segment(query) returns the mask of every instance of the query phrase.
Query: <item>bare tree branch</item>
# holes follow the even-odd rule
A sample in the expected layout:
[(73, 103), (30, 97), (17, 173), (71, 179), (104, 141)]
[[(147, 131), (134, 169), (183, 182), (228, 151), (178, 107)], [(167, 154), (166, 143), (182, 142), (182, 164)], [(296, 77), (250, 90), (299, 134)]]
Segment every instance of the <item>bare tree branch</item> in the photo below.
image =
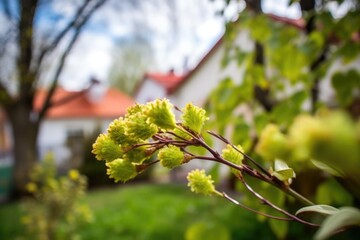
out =
[(40, 67), (40, 66), (45, 56), (54, 49), (55, 49), (58, 44), (71, 29), (76, 26), (83, 16), (84, 12), (87, 7), (91, 2), (91, 0), (86, 0), (83, 5), (79, 7), (72, 21), (71, 20), (68, 24), (49, 45), (42, 50), (37, 61), (37, 68), (39, 71)]
[(1, 0), (0, 3), (3, 7), (5, 15), (8, 19), (8, 20), (12, 20), (14, 17), (11, 11), (10, 6), (10, 0)]
[(43, 105), (42, 108), (39, 113), (39, 117), (38, 120), (41, 121), (45, 115), (47, 110), (48, 110), (51, 105), (51, 99), (55, 91), (56, 87), (58, 83), (59, 77), (64, 67), (65, 62), (68, 56), (79, 36), (83, 28), (93, 13), (104, 4), (107, 0), (102, 0), (98, 2), (87, 12), (87, 14), (82, 18), (81, 22), (79, 22), (74, 26), (75, 28), (75, 32), (67, 47), (63, 53), (60, 59), (59, 64), (54, 75), (51, 86), (47, 94)]

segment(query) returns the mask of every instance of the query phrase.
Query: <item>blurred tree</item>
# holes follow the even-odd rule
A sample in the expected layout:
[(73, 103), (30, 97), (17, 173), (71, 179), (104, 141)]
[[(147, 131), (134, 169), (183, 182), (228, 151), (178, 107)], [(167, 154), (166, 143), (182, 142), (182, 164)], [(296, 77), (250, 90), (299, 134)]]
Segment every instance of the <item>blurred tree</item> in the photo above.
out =
[(110, 84), (127, 93), (130, 95), (132, 94), (137, 82), (138, 82), (147, 70), (151, 69), (154, 62), (154, 55), (151, 47), (149, 42), (139, 36), (137, 39), (131, 39), (125, 42), (118, 43), (118, 47), (114, 54), (113, 63), (110, 70)]
[[(64, 68), (64, 63), (89, 19), (107, 0), (91, 0), (77, 1), (71, 4), (74, 15), (64, 21), (64, 16), (51, 15), (49, 8), (53, 1), (37, 0), (22, 0), (16, 1), (0, 0), (0, 12), (3, 24), (0, 33), (0, 103), (7, 115), (12, 127), (15, 164), (14, 169), (14, 185), (16, 193), (23, 193), (28, 179), (29, 172), (37, 158), (36, 143), (39, 127), (48, 110), (53, 104), (52, 97), (58, 83), (59, 78)], [(42, 75), (47, 69), (49, 61), (54, 61), (53, 57), (55, 52), (59, 54), (49, 90), (42, 108), (38, 111), (33, 107), (34, 96)], [(42, 17), (47, 16), (51, 26), (45, 34), (40, 27), (44, 23)]]
[[(282, 18), (283, 23), (272, 20), (280, 17), (266, 15), (262, 13), (261, 0), (237, 0), (233, 1), (224, 1), (226, 7), (231, 3), (246, 4), (245, 10), (239, 13), (235, 22), (229, 22), (226, 27), (226, 33), (224, 38), (227, 50), (223, 61), (224, 67), (230, 62), (236, 61), (238, 65), (245, 68), (244, 76), (239, 84), (228, 78), (220, 83), (219, 87), (210, 95), (207, 107), (214, 121), (210, 124), (223, 134), (228, 133), (234, 144), (241, 144), (250, 155), (260, 161), (265, 160), (256, 150), (259, 138), (269, 123), (276, 124), (282, 133), (287, 133), (294, 119), (300, 114), (305, 113), (314, 115), (324, 108), (336, 108), (345, 111), (357, 121), (359, 120), (359, 96), (358, 91), (360, 86), (359, 59), (360, 54), (359, 25), (353, 24), (360, 21), (360, 5), (358, 0), (327, 0), (321, 1), (309, 0), (289, 1), (289, 4), (297, 4), (302, 17), (301, 21), (294, 21)], [(331, 204), (348, 205), (355, 199), (355, 203), (360, 204), (360, 194), (352, 178), (338, 180), (336, 188), (327, 188), (333, 180), (327, 174), (320, 174), (319, 170), (309, 161), (300, 161), (287, 158), (285, 160), (297, 172), (297, 177), (292, 186), (302, 194), (311, 199), (324, 199), (324, 196), (335, 195), (347, 196), (343, 202), (327, 202)], [(252, 185), (264, 195), (276, 201), (277, 205), (290, 207), (289, 202), (285, 198), (268, 187), (261, 186), (254, 181)], [(254, 42), (253, 51), (245, 51), (234, 43), (240, 31), (246, 31)], [(288, 229), (287, 223), (269, 220), (269, 224), (279, 238), (284, 238)], [(245, 105), (250, 112), (245, 113), (237, 110), (240, 105)], [(274, 159), (262, 162), (269, 168), (273, 166)], [(276, 146), (271, 146), (274, 152)], [(225, 131), (231, 129), (235, 131)], [(250, 199), (249, 204), (253, 204)]]

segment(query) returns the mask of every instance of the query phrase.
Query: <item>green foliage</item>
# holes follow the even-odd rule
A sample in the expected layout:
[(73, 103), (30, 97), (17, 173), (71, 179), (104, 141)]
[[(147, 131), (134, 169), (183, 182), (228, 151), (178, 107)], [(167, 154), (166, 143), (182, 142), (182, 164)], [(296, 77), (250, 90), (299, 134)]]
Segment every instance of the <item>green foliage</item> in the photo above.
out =
[(281, 133), (279, 129), (276, 125), (272, 124), (268, 124), (263, 130), (260, 136), (260, 139), (256, 147), (256, 152), (266, 160), (270, 161), (274, 161), (276, 159), (286, 159), (288, 152), (288, 141), (283, 133)]
[(352, 103), (355, 95), (356, 97), (356, 92), (360, 91), (360, 73), (354, 70), (350, 70), (350, 71), (344, 73), (340, 72), (338, 72), (332, 76), (332, 85), (334, 88), (336, 92), (336, 96), (339, 103), (344, 106), (347, 106)]
[(48, 155), (41, 164), (36, 165), (30, 175), (31, 182), (27, 183), (27, 189), (32, 196), (23, 202), (23, 208), (24, 214), (20, 220), (25, 226), (24, 238), (29, 239), (73, 239), (77, 237), (76, 231), (81, 225), (92, 220), (92, 215), (89, 207), (85, 204), (79, 201), (84, 194), (86, 189), (86, 178), (79, 174), (78, 170), (70, 170), (67, 175), (56, 179), (56, 167), (54, 163), (52, 155)]
[(319, 230), (315, 235), (315, 239), (320, 240), (326, 239), (338, 231), (350, 226), (352, 227), (356, 226), (359, 227), (360, 225), (360, 210), (356, 208), (350, 207), (344, 207), (339, 209), (340, 210), (336, 212), (329, 216), (324, 222)]
[(186, 232), (185, 236), (185, 240), (196, 240), (200, 239), (217, 240), (231, 240), (229, 232), (225, 226), (218, 224), (220, 225), (215, 225), (214, 223), (204, 222), (198, 222), (193, 224), (192, 224), (188, 230)]
[[(305, 22), (313, 20), (312, 31), (304, 31), (261, 14), (254, 14), (247, 11), (240, 13), (237, 21), (228, 24), (225, 37), (225, 53), (222, 66), (235, 62), (246, 71), (237, 85), (228, 77), (209, 95), (207, 107), (210, 118), (209, 126), (224, 135), (231, 142), (243, 144), (249, 156), (265, 166), (267, 172), (290, 187), (291, 182), (296, 181), (295, 188), (306, 193), (309, 198), (314, 199), (323, 204), (341, 206), (353, 204), (353, 198), (360, 200), (359, 168), (360, 170), (359, 112), (357, 108), (360, 88), (358, 62), (360, 51), (358, 36), (359, 28), (352, 23), (360, 20), (359, 5), (355, 4), (351, 10), (336, 20), (326, 7), (319, 11), (315, 10), (304, 17)], [(235, 40), (241, 31), (248, 32), (250, 37), (257, 45), (252, 52), (242, 50)], [(296, 175), (306, 178), (316, 167), (325, 172), (311, 183), (314, 191), (307, 191), (306, 181), (300, 182), (295, 180)], [(269, 224), (279, 238), (286, 238), (287, 226), (277, 226), (275, 220), (270, 220)], [(257, 193), (263, 194), (268, 199), (272, 198), (263, 184), (255, 181), (251, 185)], [(324, 99), (323, 91), (333, 91), (335, 98), (329, 97)], [(288, 201), (277, 202), (277, 206), (284, 208), (290, 205)], [(240, 191), (247, 190), (241, 186)], [(245, 107), (246, 111), (238, 111)], [(332, 89), (328, 89), (329, 82)]]
[[(93, 215), (93, 221), (80, 227), (77, 232), (80, 239), (90, 239), (131, 240), (135, 239), (142, 240), (156, 239), (163, 240), (183, 240), (188, 230), (195, 223), (201, 221), (206, 222), (213, 226), (221, 226), (226, 228), (232, 239), (271, 239), (275, 237), (265, 223), (257, 223), (255, 215), (234, 205), (229, 204), (222, 199), (192, 194), (183, 186), (172, 184), (137, 184), (123, 186), (116, 188), (95, 189), (85, 195), (83, 201), (91, 208)], [(15, 202), (0, 205), (0, 219), (5, 220), (0, 223), (0, 233), (1, 239), (8, 240), (17, 239), (20, 234), (24, 232), (23, 225), (19, 224), (20, 218), (20, 205)], [(292, 232), (293, 238), (310, 239), (308, 231), (297, 230)]]

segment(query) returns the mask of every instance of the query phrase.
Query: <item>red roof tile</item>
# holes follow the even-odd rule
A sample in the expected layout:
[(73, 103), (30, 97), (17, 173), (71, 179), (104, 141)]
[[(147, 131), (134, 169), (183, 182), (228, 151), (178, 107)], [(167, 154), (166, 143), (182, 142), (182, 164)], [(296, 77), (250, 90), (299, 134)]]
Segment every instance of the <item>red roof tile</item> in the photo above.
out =
[(166, 90), (168, 93), (173, 91), (182, 81), (184, 78), (184, 76), (177, 75), (172, 72), (167, 72), (169, 73), (147, 73), (144, 78), (148, 78), (157, 82), (163, 86), (164, 86)]
[[(46, 117), (54, 119), (55, 118), (116, 118), (125, 114), (127, 108), (133, 104), (134, 104), (134, 100), (120, 91), (111, 88), (107, 89), (101, 99), (96, 102), (90, 101), (86, 91), (68, 91), (62, 88), (58, 88), (53, 95), (52, 102), (56, 103), (48, 110)], [(46, 95), (46, 90), (39, 90), (35, 98), (34, 104), (36, 110), (40, 110)], [(68, 101), (64, 101), (62, 100), (72, 98)], [(62, 103), (58, 101), (63, 101)]]

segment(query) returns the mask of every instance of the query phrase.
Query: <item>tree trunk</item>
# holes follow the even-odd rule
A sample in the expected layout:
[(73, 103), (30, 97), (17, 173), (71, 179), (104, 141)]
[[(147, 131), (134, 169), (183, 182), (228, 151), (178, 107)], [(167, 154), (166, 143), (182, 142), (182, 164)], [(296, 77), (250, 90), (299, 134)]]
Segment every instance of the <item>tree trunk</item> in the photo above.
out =
[(37, 140), (38, 130), (39, 124), (37, 120), (32, 119), (32, 104), (24, 104), (18, 103), (17, 105), (7, 111), (12, 125), (13, 136), (14, 166), (13, 178), (14, 188), (14, 196), (20, 196), (26, 194), (26, 185), (29, 180), (29, 174), (34, 164), (37, 160)]

